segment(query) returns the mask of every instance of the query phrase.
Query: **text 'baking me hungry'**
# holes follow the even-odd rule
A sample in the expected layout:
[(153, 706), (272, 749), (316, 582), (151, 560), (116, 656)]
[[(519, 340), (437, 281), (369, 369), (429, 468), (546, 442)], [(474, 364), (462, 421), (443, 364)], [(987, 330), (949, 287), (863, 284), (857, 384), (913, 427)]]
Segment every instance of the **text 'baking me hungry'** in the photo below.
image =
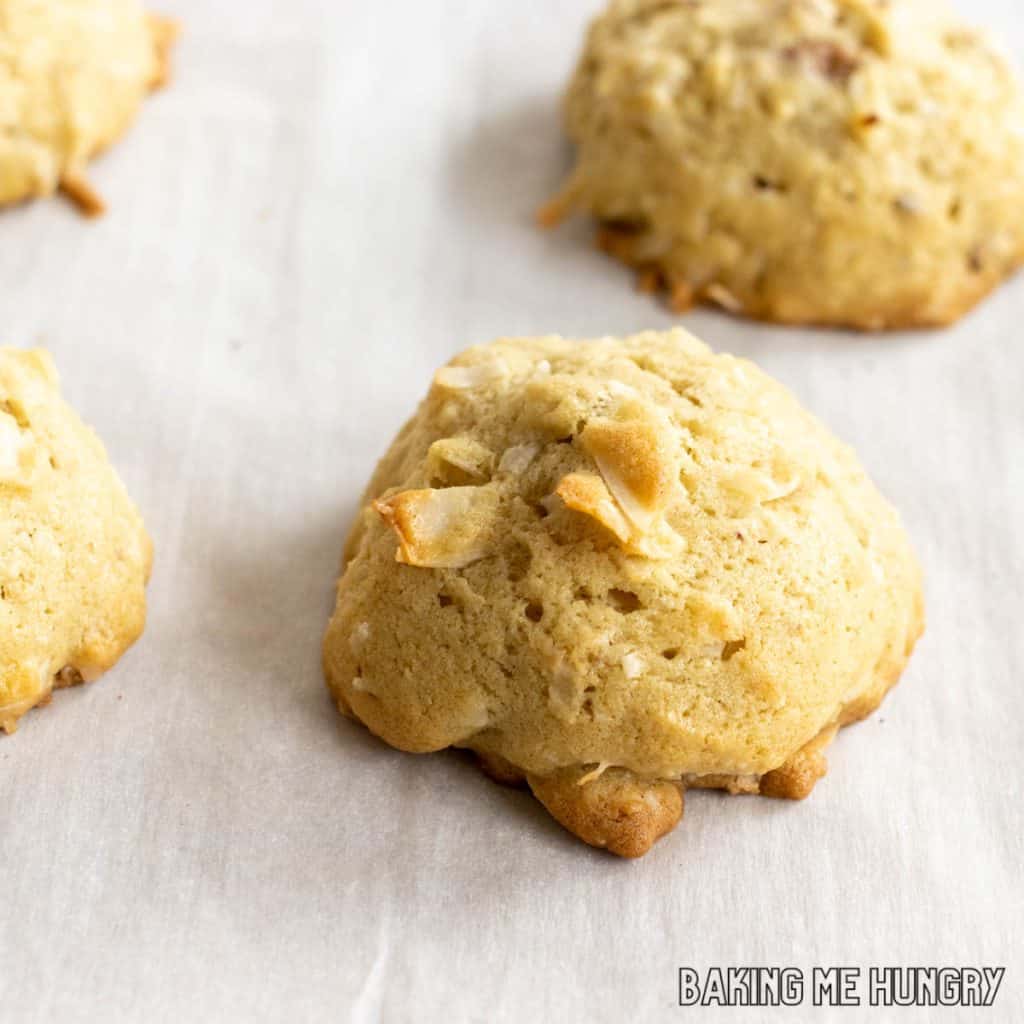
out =
[(747, 967), (709, 968), (702, 973), (691, 967), (678, 968), (678, 1006), (764, 1007), (769, 1006), (871, 1006), (876, 1007), (993, 1006), (1005, 973), (1005, 967), (940, 967), (920, 966), (856, 967), (814, 967), (809, 974), (798, 967)]

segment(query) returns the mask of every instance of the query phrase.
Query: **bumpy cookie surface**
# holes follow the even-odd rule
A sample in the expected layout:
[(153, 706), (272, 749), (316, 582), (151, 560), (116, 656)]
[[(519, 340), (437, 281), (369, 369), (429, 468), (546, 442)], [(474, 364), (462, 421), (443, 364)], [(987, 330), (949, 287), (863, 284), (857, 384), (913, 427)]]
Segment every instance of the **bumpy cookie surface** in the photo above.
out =
[(683, 331), (584, 342), (556, 338), (505, 340), (470, 349), (437, 373), (429, 394), (382, 460), (366, 492), (367, 505), (353, 529), (323, 650), (327, 681), (340, 707), (394, 747), (420, 753), (457, 745), (477, 752), (489, 773), (505, 781), (527, 780), (537, 796), (562, 823), (590, 843), (637, 856), (679, 819), (685, 785), (798, 797), (806, 795), (826, 766), (820, 752), (838, 726), (870, 712), (897, 680), (923, 624), (920, 572), (896, 514), (871, 484), (853, 455), (776, 383), (748, 362), (714, 353)]
[(1024, 261), (1024, 102), (1018, 80), (984, 36), (953, 18), (943, 0), (614, 0), (592, 27), (567, 98), (567, 128), (577, 148), (577, 163), (563, 191), (541, 214), (552, 223), (573, 210), (589, 213), (604, 225), (598, 236), (604, 248), (641, 270), (641, 282), (652, 290), (664, 286), (678, 310), (703, 300), (756, 319), (874, 329), (945, 324), (958, 318)]
[(101, 212), (104, 205), (85, 179), (87, 161), (122, 135), (133, 120), (144, 96), (166, 79), (167, 53), (175, 32), (172, 22), (144, 14), (138, 0), (62, 0), (53, 3), (34, 0), (0, 0), (0, 126), (0, 204), (48, 195), (61, 186), (88, 214)]
[(112, 665), (142, 631), (145, 618), (145, 586), (151, 563), (151, 546), (138, 513), (107, 460), (102, 444), (60, 397), (54, 365), (44, 352), (0, 348), (0, 728), (13, 732), (21, 715), (37, 704), (48, 702), (54, 688), (93, 679)]

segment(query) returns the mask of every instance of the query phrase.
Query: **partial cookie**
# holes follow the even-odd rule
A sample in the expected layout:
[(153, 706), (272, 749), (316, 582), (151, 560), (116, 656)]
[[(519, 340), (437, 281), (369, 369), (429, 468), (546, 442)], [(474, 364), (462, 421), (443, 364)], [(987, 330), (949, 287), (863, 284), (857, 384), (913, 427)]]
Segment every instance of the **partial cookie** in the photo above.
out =
[(578, 211), (598, 219), (601, 247), (639, 270), (642, 288), (665, 289), (678, 312), (703, 301), (749, 317), (794, 324), (840, 325), (869, 330), (950, 324), (1024, 263), (1024, 101), (1018, 80), (988, 39), (953, 16), (942, 0), (614, 0), (590, 31), (566, 101), (567, 129), (577, 149), (576, 166), (559, 196), (540, 214), (546, 224)]
[(821, 751), (840, 726), (871, 711), (896, 681), (924, 625), (920, 571), (897, 515), (867, 478), (856, 458), (780, 386), (746, 361), (716, 354), (682, 331), (582, 343), (555, 338), (505, 340), (468, 350), (438, 372), (428, 395), (377, 468), (351, 536), (323, 651), (327, 682), (339, 706), (391, 745), (415, 753), (460, 746), (477, 752), (487, 773), (506, 783), (526, 781), (555, 818), (585, 841), (637, 857), (679, 820), (686, 786), (801, 798), (826, 770)]
[(144, 13), (138, 0), (62, 0), (53, 3), (34, 0), (0, 0), (0, 93), (6, 100), (0, 107), (0, 205), (51, 194), (61, 187), (87, 215), (102, 213), (104, 203), (88, 182), (85, 170), (90, 159), (120, 137), (132, 123), (144, 97), (167, 80), (169, 51), (177, 30), (172, 21)]
[(0, 348), (0, 728), (12, 733), (26, 710), (48, 702), (54, 689), (94, 679), (113, 664), (141, 634), (145, 619), (145, 589), (153, 553), (139, 514), (107, 460), (102, 444), (60, 396), (55, 368), (46, 353)]

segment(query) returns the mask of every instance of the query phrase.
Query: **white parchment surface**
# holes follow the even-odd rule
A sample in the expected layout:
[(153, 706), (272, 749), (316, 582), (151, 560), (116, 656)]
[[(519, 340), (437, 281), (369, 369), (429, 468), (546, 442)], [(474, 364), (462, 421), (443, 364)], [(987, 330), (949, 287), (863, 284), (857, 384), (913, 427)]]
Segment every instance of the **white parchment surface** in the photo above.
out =
[[(185, 24), (172, 87), (149, 102), (134, 132), (94, 166), (93, 180), (112, 206), (106, 219), (87, 223), (59, 200), (0, 214), (0, 333), (4, 342), (50, 348), (70, 399), (102, 436), (154, 535), (157, 553), (146, 636), (102, 682), (60, 694), (0, 745), (0, 1020), (35, 1021), (673, 1021), (699, 1017), (677, 1006), (677, 968), (739, 965), (1006, 965), (998, 1003), (991, 1011), (715, 1010), (709, 1021), (1024, 1020), (1022, 751), (1024, 724), (1024, 279), (1018, 279), (952, 331), (879, 337), (770, 328), (699, 311), (684, 322), (715, 347), (756, 359), (856, 447), (883, 491), (900, 507), (928, 572), (929, 630), (903, 681), (879, 712), (834, 743), (829, 774), (805, 804), (691, 793), (681, 828), (635, 864), (590, 850), (564, 833), (528, 795), (496, 787), (458, 754), (415, 757), (391, 751), (336, 714), (322, 687), (318, 655), (345, 528), (373, 464), (427, 386), (433, 368), (462, 346), (504, 334), (562, 333), (582, 337), (671, 325), (672, 316), (632, 288), (628, 273), (593, 249), (582, 223), (546, 236), (530, 220), (568, 165), (556, 105), (594, 0), (165, 0)], [(1015, 0), (975, 0), (970, 6), (1024, 62), (1024, 19)]]

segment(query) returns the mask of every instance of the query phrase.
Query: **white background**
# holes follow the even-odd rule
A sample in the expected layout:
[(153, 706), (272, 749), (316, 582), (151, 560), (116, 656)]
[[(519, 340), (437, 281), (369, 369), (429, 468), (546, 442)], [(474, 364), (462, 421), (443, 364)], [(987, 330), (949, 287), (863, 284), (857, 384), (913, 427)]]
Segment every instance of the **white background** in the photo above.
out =
[[(0, 331), (5, 342), (50, 348), (71, 400), (102, 436), (155, 536), (157, 557), (146, 636), (101, 683), (59, 695), (0, 745), (0, 1017), (13, 1021), (691, 1021), (697, 1014), (674, 1007), (679, 965), (1007, 965), (998, 1006), (969, 1020), (1024, 1020), (1021, 754), (1024, 740), (1024, 341), (1024, 278), (1008, 286), (953, 331), (869, 338), (755, 326), (703, 311), (685, 322), (715, 347), (756, 358), (857, 448), (881, 487), (901, 509), (927, 569), (930, 629), (902, 684), (873, 718), (843, 734), (830, 751), (831, 772), (805, 804), (691, 793), (683, 825), (641, 862), (622, 862), (570, 839), (528, 795), (494, 786), (459, 754), (414, 757), (390, 751), (336, 714), (322, 687), (318, 656), (343, 535), (365, 478), (439, 364), (464, 345), (503, 334), (557, 332), (582, 337), (671, 325), (671, 316), (632, 288), (630, 274), (592, 249), (583, 223), (546, 236), (530, 220), (569, 164), (556, 106), (594, 0), (167, 1), (185, 23), (172, 87), (148, 103), (134, 132), (93, 168), (111, 213), (90, 224), (57, 199), (0, 214)], [(1024, 58), (1024, 29), (1014, 0), (976, 0), (971, 7)], [(861, 1011), (711, 1011), (713, 1021), (861, 1020)], [(969, 1019), (935, 1011), (891, 1011), (885, 1020)]]

